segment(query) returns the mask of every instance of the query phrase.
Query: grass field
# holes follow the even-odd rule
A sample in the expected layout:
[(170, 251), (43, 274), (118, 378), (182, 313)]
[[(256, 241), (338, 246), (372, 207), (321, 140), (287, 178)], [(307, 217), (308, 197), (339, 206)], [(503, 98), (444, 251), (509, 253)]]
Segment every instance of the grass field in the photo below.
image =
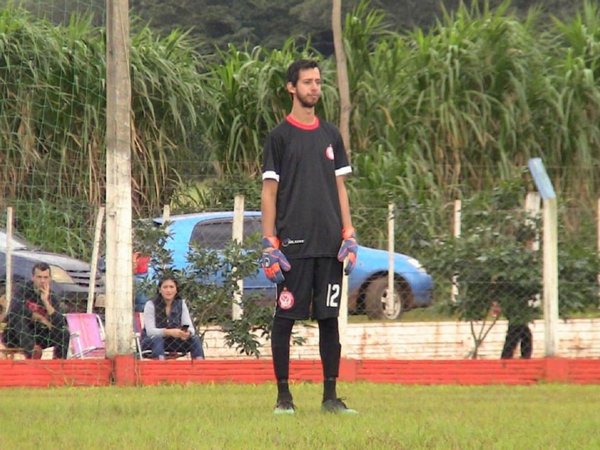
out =
[(127, 388), (112, 387), (104, 388), (10, 389), (0, 391), (0, 449), (283, 449), (600, 449), (600, 386), (558, 385), (465, 387), (461, 386), (411, 386), (362, 383), (340, 384), (339, 393), (346, 398), (349, 405), (359, 410), (359, 416), (333, 416), (320, 413), (321, 385), (304, 383), (292, 386), (298, 410), (296, 416), (273, 416), (274, 389), (272, 385), (206, 385)]

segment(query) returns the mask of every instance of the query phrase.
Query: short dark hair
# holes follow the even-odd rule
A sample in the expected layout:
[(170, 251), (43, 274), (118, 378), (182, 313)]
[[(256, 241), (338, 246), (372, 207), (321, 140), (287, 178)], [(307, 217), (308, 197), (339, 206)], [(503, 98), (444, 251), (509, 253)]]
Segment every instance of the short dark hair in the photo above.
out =
[(287, 82), (291, 83), (294, 86), (296, 86), (299, 76), (299, 71), (309, 69), (319, 68), (318, 62), (314, 60), (301, 59), (294, 62), (288, 67), (287, 74)]
[(34, 275), (36, 270), (38, 270), (42, 272), (47, 271), (51, 271), (50, 265), (45, 262), (37, 262), (39, 263), (35, 263), (32, 268), (32, 275)]

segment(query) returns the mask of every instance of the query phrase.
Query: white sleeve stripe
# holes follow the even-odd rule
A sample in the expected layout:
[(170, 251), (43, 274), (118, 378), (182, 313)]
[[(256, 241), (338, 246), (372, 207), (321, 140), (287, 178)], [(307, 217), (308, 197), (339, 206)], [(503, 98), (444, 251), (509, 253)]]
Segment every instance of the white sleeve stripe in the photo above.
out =
[(279, 175), (274, 171), (265, 171), (262, 175), (262, 180), (271, 179), (278, 181), (279, 183)]
[(352, 168), (349, 166), (345, 166), (336, 170), (335, 173), (336, 176), (346, 175), (352, 173)]

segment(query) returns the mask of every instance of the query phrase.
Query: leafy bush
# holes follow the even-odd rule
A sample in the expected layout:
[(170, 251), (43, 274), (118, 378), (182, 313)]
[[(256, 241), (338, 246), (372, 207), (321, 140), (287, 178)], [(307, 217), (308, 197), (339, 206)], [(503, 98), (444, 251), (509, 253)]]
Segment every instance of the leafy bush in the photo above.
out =
[[(528, 217), (519, 205), (524, 196), (524, 184), (518, 179), (501, 184), (489, 194), (479, 193), (463, 202), (461, 237), (441, 236), (431, 246), (436, 250), (430, 252), (426, 264), (438, 283), (437, 295), (443, 298), (446, 309), (463, 320), (471, 322), (475, 348), (472, 355), (476, 357), (478, 348), (497, 318), (494, 314), (501, 313), (511, 324), (526, 324), (539, 317), (542, 288), (542, 250), (537, 250), (531, 242), (543, 233), (540, 217)], [(600, 270), (600, 259), (592, 248), (563, 241), (559, 248), (559, 312), (562, 317), (597, 306), (599, 302), (597, 276)], [(450, 289), (455, 286), (457, 294), (454, 300), (450, 294)], [(493, 320), (491, 324), (487, 322), (490, 316)], [(478, 332), (475, 325), (478, 321), (479, 325)]]
[[(249, 295), (242, 295), (238, 282), (244, 278), (253, 274), (258, 270), (261, 248), (258, 237), (245, 242), (243, 248), (238, 242), (230, 241), (222, 251), (192, 247), (186, 256), (189, 264), (184, 270), (173, 270), (172, 253), (164, 248), (168, 238), (168, 222), (158, 228), (146, 223), (138, 223), (136, 235), (136, 249), (151, 256), (150, 265), (152, 276), (144, 281), (142, 288), (150, 299), (155, 295), (158, 281), (167, 274), (175, 275), (180, 285), (180, 293), (188, 305), (194, 324), (198, 328), (211, 324), (218, 325), (225, 334), (225, 342), (230, 347), (235, 347), (241, 354), (260, 356), (261, 339), (268, 338), (270, 334), (274, 303), (265, 303), (264, 299)], [(235, 298), (240, 298), (239, 305), (243, 311), (239, 319), (234, 319), (231, 313)], [(305, 339), (294, 334), (292, 343), (301, 345)], [(210, 277), (217, 273), (221, 282), (213, 282)]]

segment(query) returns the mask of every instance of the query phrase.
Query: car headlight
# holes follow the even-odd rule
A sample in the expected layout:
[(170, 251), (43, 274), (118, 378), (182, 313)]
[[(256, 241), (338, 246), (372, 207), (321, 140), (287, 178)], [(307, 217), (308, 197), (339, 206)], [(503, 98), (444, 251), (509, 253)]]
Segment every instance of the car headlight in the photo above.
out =
[(56, 266), (50, 266), (51, 270), (51, 277), (54, 282), (62, 284), (75, 284), (72, 278), (63, 268)]

